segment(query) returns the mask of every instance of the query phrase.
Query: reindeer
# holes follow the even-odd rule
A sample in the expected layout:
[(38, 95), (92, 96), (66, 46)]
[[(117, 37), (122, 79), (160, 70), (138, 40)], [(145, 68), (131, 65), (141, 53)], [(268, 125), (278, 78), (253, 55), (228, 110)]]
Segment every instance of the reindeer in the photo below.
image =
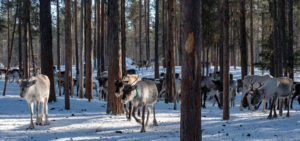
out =
[[(118, 97), (119, 96), (123, 94), (124, 85), (125, 86), (126, 84), (134, 86), (137, 82), (141, 81), (141, 78), (137, 75), (133, 74), (129, 74), (125, 76), (121, 79), (123, 80), (116, 80), (115, 83), (116, 88), (115, 93)], [(128, 111), (127, 104), (124, 104), (124, 108), (126, 112), (126, 117), (130, 122), (132, 113), (132, 110), (131, 109), (132, 105), (130, 101), (129, 104), (130, 109)]]
[[(258, 104), (262, 99), (264, 100), (268, 100), (272, 99), (272, 103), (270, 105), (270, 113), (268, 117), (268, 119), (271, 119), (272, 117), (272, 110), (274, 107), (274, 113), (273, 118), (276, 117), (277, 117), (275, 105), (277, 98), (287, 98), (288, 103), (289, 104), (291, 93), (292, 95), (293, 80), (289, 79), (291, 78), (283, 77), (279, 77), (281, 78), (272, 78), (266, 81), (264, 85), (254, 91), (253, 104)], [(286, 116), (289, 117), (289, 106), (288, 104), (287, 108), (288, 111)], [(281, 104), (280, 109), (280, 115), (282, 115), (282, 105), (284, 104)]]
[[(47, 76), (41, 74), (37, 76), (33, 76), (28, 80), (18, 80), (18, 83), (20, 87), (20, 96), (25, 98), (29, 106), (31, 118), (30, 126), (27, 128), (32, 129), (34, 129), (33, 118), (33, 107), (35, 103), (36, 105), (36, 125), (43, 125), (43, 119), (44, 109), (45, 111), (45, 121), (44, 125), (48, 125), (49, 124), (48, 117), (48, 104), (47, 106), (49, 96), (50, 88), (50, 82)], [(41, 103), (41, 115), (39, 118), (39, 106)]]
[[(127, 102), (132, 102), (132, 106), (130, 111), (132, 111), (132, 114), (134, 118), (138, 123), (142, 124), (141, 132), (145, 132), (147, 130), (145, 130), (148, 126), (149, 117), (150, 111), (149, 105), (152, 105), (153, 115), (153, 124), (156, 125), (157, 125), (157, 123), (155, 115), (155, 105), (157, 101), (158, 97), (158, 92), (155, 83), (152, 81), (143, 80), (138, 82), (134, 85), (125, 84), (123, 91), (122, 100), (120, 101), (124, 104), (129, 103)], [(142, 107), (142, 120), (137, 118), (135, 115), (135, 111), (140, 107)], [(148, 112), (147, 115), (147, 119), (145, 124), (145, 110), (146, 108)], [(115, 96), (119, 96), (121, 95), (117, 95)]]

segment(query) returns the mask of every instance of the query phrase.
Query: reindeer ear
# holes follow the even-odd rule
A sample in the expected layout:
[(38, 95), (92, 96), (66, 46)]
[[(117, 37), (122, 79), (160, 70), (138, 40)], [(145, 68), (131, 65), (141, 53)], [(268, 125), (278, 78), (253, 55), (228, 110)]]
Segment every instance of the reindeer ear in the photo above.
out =
[(35, 84), (36, 84), (37, 80), (31, 80), (33, 81), (29, 81), (27, 84), (27, 87), (29, 87)]

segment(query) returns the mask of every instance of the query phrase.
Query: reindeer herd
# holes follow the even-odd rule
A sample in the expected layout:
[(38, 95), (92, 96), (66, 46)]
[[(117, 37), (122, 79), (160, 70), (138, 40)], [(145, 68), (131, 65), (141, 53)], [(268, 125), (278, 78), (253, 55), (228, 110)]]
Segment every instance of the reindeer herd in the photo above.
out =
[[(287, 108), (287, 117), (291, 116), (288, 109), (293, 108), (293, 101), (297, 96), (300, 105), (300, 83), (294, 82), (291, 78), (283, 77), (275, 78), (270, 75), (258, 76), (260, 75), (251, 75), (245, 76), (243, 80), (233, 80), (232, 74), (230, 75), (229, 90), (229, 100), (231, 108), (235, 106), (235, 97), (237, 93), (242, 93), (240, 105), (240, 111), (248, 107), (249, 110), (257, 110), (262, 103), (262, 110), (265, 112), (268, 108), (270, 112), (268, 118), (269, 119), (277, 117), (276, 109), (280, 109), (279, 114), (281, 117), (283, 107)], [(152, 107), (153, 117), (153, 125), (157, 125), (157, 122), (155, 112), (155, 105), (160, 99), (164, 98), (166, 81), (164, 72), (160, 74), (160, 79), (146, 78), (141, 78), (137, 75), (135, 69), (127, 70), (127, 75), (120, 80), (115, 80), (115, 96), (120, 97), (126, 111), (126, 118), (130, 121), (132, 116), (136, 121), (142, 125), (141, 132), (145, 132), (148, 126), (149, 120), (149, 116), (151, 111), (150, 107)], [(25, 80), (20, 79), (16, 81), (19, 85), (20, 89), (20, 96), (25, 98), (29, 106), (31, 118), (29, 129), (33, 129), (33, 105), (36, 104), (36, 125), (49, 125), (48, 117), (47, 104), (49, 96), (50, 84), (48, 77), (44, 75), (40, 74), (39, 75), (30, 77), (29, 79)], [(221, 110), (223, 99), (222, 95), (223, 89), (222, 83), (220, 80), (220, 76), (218, 74), (212, 74), (207, 77), (203, 76), (200, 83), (203, 102), (202, 107), (206, 109), (206, 100), (208, 99), (213, 101), (213, 107), (216, 102)], [(96, 77), (100, 89), (98, 90), (97, 84), (95, 81), (93, 84), (94, 89), (101, 100), (106, 100), (106, 96), (108, 91), (108, 76), (107, 72), (102, 72), (100, 77)], [(177, 93), (175, 98), (180, 102), (181, 90), (181, 82), (180, 75), (176, 73), (176, 85)], [(56, 81), (59, 89), (64, 86), (64, 74), (62, 71), (60, 75), (56, 75)], [(135, 116), (135, 112), (141, 109), (142, 111), (141, 119)], [(18, 72), (12, 71), (19, 78), (21, 78), (19, 71)], [(74, 86), (78, 86), (77, 80), (74, 78)], [(39, 106), (41, 103), (41, 113), (39, 117)], [(145, 118), (145, 113), (147, 109), (147, 118)], [(16, 79), (12, 74), (13, 81)], [(43, 123), (44, 114), (45, 116), (45, 122)], [(129, 103), (129, 111), (127, 108)]]

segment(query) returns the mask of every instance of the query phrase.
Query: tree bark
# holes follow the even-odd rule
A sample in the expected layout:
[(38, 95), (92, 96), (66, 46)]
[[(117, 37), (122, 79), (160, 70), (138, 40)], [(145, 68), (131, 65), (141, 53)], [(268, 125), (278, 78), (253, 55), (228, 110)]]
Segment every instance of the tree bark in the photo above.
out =
[(229, 4), (228, 0), (224, 0), (224, 24), (223, 22), (224, 30), (224, 39), (223, 61), (223, 120), (229, 120), (229, 83)]
[(18, 51), (19, 55), (18, 53), (19, 65), (19, 69), (20, 71), (23, 70), (23, 63), (22, 58), (23, 54), (22, 49), (22, 19), (23, 21), (22, 17), (21, 10), (20, 6), (22, 2), (21, 0), (18, 0), (18, 6), (19, 4), (18, 13), (18, 21), (19, 19), (18, 28)]
[(201, 103), (202, 105), (201, 98), (200, 87), (201, 77), (199, 72), (201, 68), (200, 64), (201, 56), (201, 10), (201, 0), (183, 1), (182, 13), (183, 31), (183, 39), (184, 43), (183, 56), (184, 63), (182, 65), (182, 99), (181, 108), (180, 131), (180, 141), (188, 141), (195, 140), (200, 141), (202, 140), (201, 119)]
[(165, 36), (166, 32), (166, 29), (165, 24), (166, 26), (166, 22), (165, 18), (166, 20), (165, 4), (165, 0), (162, 0), (162, 42), (163, 58), (163, 67), (166, 67), (166, 44), (165, 46), (166, 42), (166, 34)]
[(83, 61), (84, 61), (83, 59), (84, 55), (83, 55), (85, 43), (84, 38), (84, 18), (83, 20), (84, 16), (85, 6), (85, 1), (83, 0), (81, 0), (81, 4), (80, 19), (80, 44), (79, 57), (80, 61), (79, 59), (80, 66), (79, 77), (79, 94), (80, 92), (79, 97), (82, 98), (83, 98), (83, 84), (84, 68)]
[(75, 35), (74, 33), (75, 39), (74, 37), (75, 41), (74, 43), (75, 45), (75, 56), (76, 60), (75, 58), (76, 64), (76, 80), (78, 80), (79, 70), (79, 61), (78, 46), (78, 32), (77, 17), (77, 5), (78, 7), (77, 2), (77, 0), (74, 0), (74, 31)]
[(288, 41), (288, 55), (289, 53), (288, 62), (288, 68), (289, 78), (294, 79), (294, 61), (293, 46), (294, 42), (293, 37), (293, 7), (294, 3), (293, 1), (295, 0), (288, 0), (288, 7), (289, 11), (288, 16), (288, 26), (289, 30)]
[(182, 17), (182, 13), (181, 15), (182, 11), (182, 5), (183, 1), (182, 3), (183, 0), (180, 0), (180, 7), (179, 16), (180, 14), (179, 19), (180, 19), (179, 22), (179, 43), (178, 47), (179, 59), (179, 66), (182, 66), (182, 61), (183, 63), (182, 58), (182, 53), (183, 55), (182, 47), (183, 47), (182, 43), (184, 42), (182, 40), (183, 36), (182, 38), (183, 34), (182, 36), (183, 30), (182, 32), (183, 28), (182, 19), (181, 21)]
[(96, 20), (96, 24), (97, 38), (97, 46), (96, 44), (97, 48), (96, 46), (97, 50), (96, 48), (97, 52), (97, 77), (100, 77), (101, 71), (101, 31), (102, 33), (101, 26), (101, 18), (100, 9), (101, 11), (100, 7), (101, 5), (100, 0), (97, 0), (96, 3), (96, 18), (97, 16)]
[(29, 40), (30, 40), (29, 37), (29, 30), (30, 14), (30, 10), (31, 4), (30, 0), (25, 0), (24, 3), (24, 33), (24, 59), (25, 57), (24, 62), (24, 78), (27, 79), (29, 78), (30, 74), (30, 70), (29, 53), (29, 45), (30, 47)]
[(119, 46), (119, 34), (118, 36), (119, 28), (119, 13), (118, 9), (119, 5), (118, 1), (108, 1), (108, 45), (110, 48), (110, 55), (108, 81), (108, 98), (107, 109), (107, 113), (111, 113), (115, 115), (124, 113), (123, 105), (121, 102), (121, 97), (116, 97), (115, 94), (115, 86), (114, 81), (117, 80), (121, 80), (122, 76), (121, 57), (121, 50)]
[(283, 76), (283, 68), (284, 70), (284, 76), (287, 76), (287, 67), (286, 63), (287, 57), (286, 38), (286, 20), (285, 16), (286, 16), (285, 8), (286, 4), (285, 5), (285, 0), (278, 0), (278, 19), (279, 25), (278, 23), (279, 37), (280, 37), (279, 39), (280, 45), (279, 43), (278, 49), (280, 56), (280, 58), (278, 58), (278, 64), (279, 64), (278, 68), (279, 72), (279, 76)]
[(120, 12), (121, 16), (121, 41), (122, 57), (122, 72), (123, 76), (126, 76), (127, 75), (126, 66), (126, 31), (125, 33), (126, 29), (125, 14), (125, 0), (121, 0), (121, 14)]
[(250, 57), (251, 71), (251, 75), (254, 75), (254, 54), (253, 50), (254, 52), (253, 45), (253, 0), (250, 0), (250, 53), (251, 59)]
[(86, 71), (85, 88), (86, 92), (85, 96), (87, 97), (89, 101), (92, 99), (93, 99), (93, 90), (92, 73), (93, 69), (92, 62), (92, 39), (91, 41), (92, 37), (91, 20), (92, 8), (91, 10), (92, 1), (90, 0), (86, 0), (85, 4), (86, 4), (85, 25), (85, 29), (86, 33), (85, 37), (86, 45)]
[(248, 57), (247, 48), (247, 43), (246, 34), (247, 36), (246, 29), (246, 2), (245, 0), (241, 0), (240, 3), (240, 28), (241, 42), (240, 46), (241, 54), (241, 75), (243, 80), (245, 75), (246, 76), (248, 74), (247, 55)]
[(56, 101), (55, 88), (54, 84), (53, 65), (52, 45), (52, 31), (51, 26), (52, 24), (51, 17), (50, 0), (40, 0), (40, 26), (41, 32), (40, 36), (41, 44), (41, 73), (47, 75), (50, 81), (50, 91), (49, 102), (51, 102)]
[(145, 13), (144, 17), (145, 23), (145, 31), (146, 37), (145, 35), (146, 49), (146, 59), (148, 62), (149, 63), (151, 62), (150, 57), (150, 49), (149, 34), (149, 0), (144, 0), (144, 4), (145, 10), (144, 8)]
[(168, 40), (167, 58), (167, 65), (166, 90), (166, 96), (165, 101), (166, 103), (171, 102), (175, 103), (174, 104), (174, 110), (176, 110), (176, 97), (177, 93), (176, 93), (175, 74), (175, 54), (174, 47), (175, 49), (174, 38), (174, 21), (175, 17), (174, 8), (174, 0), (169, 0), (168, 3), (168, 26)]
[[(33, 40), (32, 42), (33, 39), (31, 31), (31, 24), (29, 21), (29, 29), (28, 29), (30, 40), (29, 39), (30, 44), (30, 48), (32, 60), (33, 71), (33, 75), (36, 76), (37, 74), (36, 62), (35, 61), (33, 45)], [(52, 67), (53, 65), (53, 59), (52, 61)], [(52, 48), (52, 46), (50, 47)], [(52, 49), (50, 50), (52, 51)]]
[(72, 79), (72, 44), (71, 27), (71, 4), (70, 0), (64, 0), (65, 2), (65, 40), (65, 81), (64, 85), (65, 103), (65, 109), (69, 110), (70, 108), (70, 89), (69, 89), (71, 85)]
[(104, 34), (105, 36), (104, 23), (105, 18), (104, 9), (105, 9), (104, 4), (104, 0), (101, 0), (101, 72), (103, 72), (105, 68), (103, 67), (105, 66), (104, 61), (105, 63), (104, 58), (105, 55), (104, 54), (104, 47), (105, 49), (104, 42)]
[(142, 42), (141, 38), (142, 34), (142, 0), (139, 0), (139, 45), (140, 49), (139, 52), (140, 56), (139, 57), (139, 61), (142, 62), (143, 51), (142, 50)]
[(219, 59), (220, 75), (220, 79), (223, 83), (223, 68), (222, 70), (223, 66), (223, 50), (224, 34), (223, 23), (224, 19), (223, 15), (224, 9), (223, 1), (221, 1), (220, 8), (219, 8), (220, 24), (220, 36), (218, 44), (220, 45), (218, 45), (219, 47)]
[(156, 0), (155, 3), (155, 78), (158, 79), (159, 77), (159, 62), (158, 47), (159, 37), (158, 39), (159, 33), (158, 34), (159, 30), (158, 32), (159, 26), (159, 0)]

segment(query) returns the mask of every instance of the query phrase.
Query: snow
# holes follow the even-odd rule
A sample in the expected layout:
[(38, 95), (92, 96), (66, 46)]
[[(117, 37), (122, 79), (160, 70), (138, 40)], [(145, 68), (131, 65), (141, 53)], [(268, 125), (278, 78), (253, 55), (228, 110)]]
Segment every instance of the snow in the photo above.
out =
[[(35, 140), (39, 141), (48, 140), (102, 140), (113, 141), (117, 140), (124, 141), (141, 140), (145, 141), (149, 140), (160, 141), (160, 140), (175, 141), (180, 140), (180, 104), (178, 105), (177, 110), (173, 110), (173, 104), (166, 104), (160, 100), (156, 105), (156, 115), (158, 122), (158, 126), (152, 126), (152, 112), (149, 121), (150, 125), (146, 133), (140, 133), (141, 126), (133, 120), (127, 121), (124, 115), (116, 115), (106, 114), (106, 102), (98, 100), (97, 96), (89, 103), (87, 99), (71, 98), (71, 110), (64, 110), (64, 96), (57, 96), (57, 102), (49, 103), (49, 115), (50, 125), (42, 126), (37, 126), (32, 130), (27, 130), (30, 120), (29, 109), (25, 99), (20, 98), (19, 93), (19, 86), (15, 83), (8, 83), (6, 96), (2, 96), (4, 83), (4, 79), (0, 79), (0, 84), (0, 140)], [(222, 110), (212, 106), (212, 102), (208, 101), (207, 108), (202, 110), (202, 120), (203, 140), (213, 141), (226, 140), (234, 140), (238, 141), (245, 140), (273, 140), (300, 140), (300, 107), (296, 99), (294, 102), (294, 109), (290, 111), (290, 118), (285, 117), (286, 111), (284, 110), (283, 116), (270, 120), (267, 119), (268, 113), (263, 113), (260, 108), (258, 111), (250, 111), (246, 109), (240, 112), (239, 106), (241, 95), (238, 94), (235, 101), (236, 105), (230, 109), (230, 120), (226, 121), (222, 120)], [(137, 71), (143, 77), (153, 77), (153, 68), (142, 68)], [(235, 69), (231, 66), (230, 71), (234, 76), (234, 80), (240, 78), (240, 68)], [(182, 67), (176, 67), (176, 72), (180, 73)], [(296, 74), (296, 80), (300, 82), (300, 74)], [(131, 60), (127, 59), (127, 65), (131, 64)], [(134, 64), (127, 67), (130, 68), (135, 68)], [(258, 70), (256, 70), (257, 75), (262, 73)], [(164, 70), (161, 66), (160, 71)]]

